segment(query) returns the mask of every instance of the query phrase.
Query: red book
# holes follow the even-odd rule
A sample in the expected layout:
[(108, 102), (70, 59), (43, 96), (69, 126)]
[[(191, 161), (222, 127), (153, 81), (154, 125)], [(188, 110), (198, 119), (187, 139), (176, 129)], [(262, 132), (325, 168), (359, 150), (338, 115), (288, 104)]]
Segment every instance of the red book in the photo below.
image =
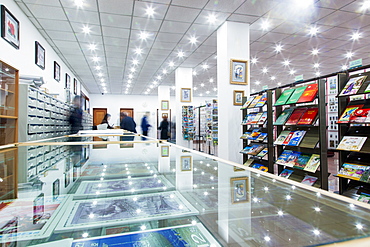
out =
[(298, 122), (298, 125), (312, 125), (314, 121), (315, 120), (318, 113), (318, 108), (316, 107), (312, 108), (308, 108), (307, 110), (302, 116)]
[(370, 116), (370, 109), (356, 109), (353, 114), (351, 114), (349, 118), (349, 122), (354, 123), (363, 123), (368, 121)]
[(307, 108), (296, 108), (291, 115), (285, 124), (286, 125), (296, 125), (300, 119), (303, 114), (307, 111)]
[(294, 134), (294, 131), (291, 131), (288, 135), (287, 137), (282, 144), (283, 145), (288, 145), (290, 141)]
[(317, 94), (318, 90), (318, 85), (319, 84), (315, 83), (307, 86), (307, 87), (297, 102), (297, 103), (301, 103), (310, 102), (314, 100)]

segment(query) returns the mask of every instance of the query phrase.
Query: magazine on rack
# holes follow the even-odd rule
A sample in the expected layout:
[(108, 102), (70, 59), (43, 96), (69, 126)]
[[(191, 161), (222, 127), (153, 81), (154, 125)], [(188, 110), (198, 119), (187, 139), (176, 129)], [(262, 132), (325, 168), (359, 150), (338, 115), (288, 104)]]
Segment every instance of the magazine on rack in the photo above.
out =
[(339, 150), (356, 151), (360, 151), (363, 145), (367, 139), (367, 137), (353, 136), (344, 136), (337, 148)]
[(356, 94), (361, 87), (364, 81), (365, 81), (367, 77), (366, 75), (364, 76), (358, 76), (350, 78), (349, 80), (339, 95), (339, 96), (343, 96)]
[(307, 174), (301, 182), (303, 184), (310, 185), (310, 186), (314, 185), (314, 184), (318, 179), (319, 178), (312, 176), (308, 175)]

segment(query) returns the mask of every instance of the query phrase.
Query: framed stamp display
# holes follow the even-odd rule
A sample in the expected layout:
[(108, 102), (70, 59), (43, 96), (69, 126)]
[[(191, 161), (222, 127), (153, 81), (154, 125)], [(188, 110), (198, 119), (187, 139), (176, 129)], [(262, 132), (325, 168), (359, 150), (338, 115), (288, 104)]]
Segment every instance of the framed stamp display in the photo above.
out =
[(41, 45), (39, 42), (35, 41), (35, 64), (41, 68), (41, 69), (45, 69), (45, 50)]
[(77, 80), (78, 79), (74, 78), (73, 87), (73, 91), (76, 96), (77, 94)]
[(191, 89), (189, 88), (181, 88), (181, 102), (191, 102)]
[(20, 27), (19, 22), (11, 12), (3, 5), (1, 5), (1, 34), (2, 38), (8, 42), (10, 44), (17, 49), (19, 49), (20, 43)]
[(54, 79), (59, 82), (60, 82), (61, 72), (60, 66), (55, 60), (54, 63)]
[(67, 72), (65, 75), (65, 89), (70, 89), (71, 78)]
[(244, 60), (240, 60), (232, 59), (230, 61), (230, 83), (233, 84), (238, 84), (247, 85), (248, 83), (247, 74), (248, 76), (248, 61)]
[(242, 104), (242, 99), (244, 96), (244, 91), (242, 91), (234, 90), (233, 93), (233, 105), (241, 106)]
[(244, 203), (249, 201), (249, 186), (248, 182), (249, 178), (247, 177), (238, 177), (236, 178), (231, 178), (230, 180), (230, 184), (232, 196), (232, 204), (239, 203)]
[(167, 100), (162, 100), (161, 103), (161, 110), (169, 110), (169, 101)]
[(192, 171), (192, 156), (182, 156), (181, 159), (181, 171)]
[(169, 146), (161, 146), (161, 157), (169, 157)]

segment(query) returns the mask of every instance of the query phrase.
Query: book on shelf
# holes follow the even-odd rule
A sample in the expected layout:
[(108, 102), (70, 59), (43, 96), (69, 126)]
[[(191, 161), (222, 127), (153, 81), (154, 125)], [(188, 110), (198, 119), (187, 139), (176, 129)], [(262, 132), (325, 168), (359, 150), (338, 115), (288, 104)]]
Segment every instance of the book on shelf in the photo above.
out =
[(361, 182), (370, 183), (370, 169), (367, 169), (362, 175), (360, 179)]
[(318, 168), (320, 164), (320, 155), (316, 154), (312, 154), (311, 157), (307, 163), (304, 169), (303, 170), (310, 172), (315, 173)]
[(286, 138), (287, 138), (291, 131), (282, 131), (275, 141), (274, 144), (277, 145), (283, 145), (284, 142)]
[(268, 171), (268, 167), (265, 166), (261, 164), (255, 163), (250, 167), (255, 168), (264, 172), (267, 172)]
[(339, 144), (337, 148), (338, 150), (355, 151), (360, 151), (363, 145), (367, 139), (367, 137), (353, 136), (343, 136), (343, 138)]
[(304, 136), (306, 133), (306, 131), (304, 130), (298, 130), (294, 131), (292, 136), (287, 145), (292, 146), (299, 146), (299, 145), (304, 137)]
[(267, 118), (267, 112), (263, 112), (262, 116), (260, 118), (257, 123), (258, 125), (262, 125), (266, 122)]
[(283, 142), (282, 145), (288, 145), (290, 141), (294, 134), (294, 131), (290, 131), (286, 138)]
[(265, 148), (263, 145), (259, 145), (255, 144), (256, 145), (252, 145), (248, 152), (247, 153), (247, 154), (254, 155), (254, 156), (258, 154), (260, 152)]
[(248, 167), (256, 160), (252, 159), (249, 159), (242, 165), (247, 166), (248, 166)]
[(261, 133), (259, 129), (256, 129), (252, 130), (252, 131), (248, 138), (250, 140), (256, 140)]
[(301, 182), (303, 184), (309, 185), (311, 186), (315, 184), (315, 183), (318, 179), (319, 178), (312, 176), (308, 175), (307, 174)]
[(287, 163), (288, 158), (293, 152), (294, 151), (288, 150), (284, 150), (280, 155), (276, 161), (275, 163), (281, 165), (285, 165), (286, 161)]
[(291, 96), (295, 89), (294, 88), (290, 88), (285, 90), (284, 90), (280, 96), (276, 101), (274, 105), (277, 106), (286, 104), (286, 103), (288, 100), (290, 96)]
[(259, 100), (255, 106), (256, 107), (263, 107), (267, 101), (267, 93), (265, 93), (267, 92), (263, 93), (261, 98)]
[(284, 165), (288, 167), (294, 167), (294, 166), (301, 154), (301, 152), (293, 151), (288, 157), (285, 164)]
[(363, 105), (351, 105), (347, 106), (345, 110), (343, 112), (341, 116), (337, 122), (340, 123), (349, 123), (351, 115), (355, 113), (354, 112), (358, 109), (363, 107)]
[(318, 92), (318, 85), (317, 83), (313, 83), (313, 84), (308, 85), (306, 89), (305, 90), (302, 95), (297, 102), (298, 103), (302, 103), (311, 102), (315, 99)]
[(279, 116), (276, 120), (274, 124), (275, 125), (284, 125), (285, 123), (292, 113), (294, 109), (292, 108), (286, 108), (288, 109), (284, 109), (284, 110)]
[(306, 166), (311, 157), (312, 156), (308, 154), (304, 154), (302, 153), (297, 160), (293, 167), (299, 169), (303, 170)]
[(244, 119), (242, 123), (243, 124), (250, 124), (250, 122), (254, 119), (257, 114), (258, 113), (251, 113), (247, 115)]
[(259, 120), (262, 116), (263, 114), (263, 112), (260, 112), (256, 114), (256, 115), (250, 123), (251, 124), (257, 124)]
[(294, 171), (289, 169), (284, 169), (279, 175), (280, 177), (289, 178), (290, 176)]
[(240, 138), (241, 139), (248, 139), (248, 138), (251, 134), (251, 132), (249, 131), (245, 132)]
[(317, 144), (318, 144), (320, 139), (319, 136), (318, 129), (312, 129), (308, 131), (307, 131), (302, 141), (300, 142), (299, 147), (302, 148), (316, 148)]
[(253, 100), (248, 107), (249, 108), (254, 108), (259, 101), (262, 97), (262, 95), (257, 95)]
[(265, 140), (267, 136), (267, 133), (262, 133), (257, 137), (256, 141), (261, 141), (261, 142)]
[(358, 201), (363, 202), (369, 204), (370, 204), (370, 194), (362, 193), (361, 193), (357, 200)]
[(307, 110), (308, 109), (304, 107), (302, 108), (298, 108), (294, 109), (294, 110), (287, 121), (286, 121), (285, 125), (296, 125), (299, 121), (300, 119)]
[(370, 168), (370, 166), (364, 165), (355, 164), (351, 163), (343, 163), (343, 164), (337, 175), (337, 176), (347, 178), (354, 180), (360, 180), (362, 175)]
[(263, 158), (268, 152), (268, 148), (264, 148), (262, 151), (257, 154), (257, 156)]
[(243, 105), (241, 108), (241, 110), (245, 109), (250, 105), (253, 100), (254, 100), (255, 96), (250, 96), (247, 100)]
[(316, 107), (312, 107), (314, 108), (308, 108), (304, 114), (301, 117), (297, 124), (298, 125), (312, 125), (316, 119), (316, 118), (318, 114), (318, 108)]
[(365, 123), (369, 121), (370, 119), (370, 109), (359, 108), (354, 111), (353, 114), (350, 115), (349, 122), (352, 123)]
[(250, 146), (246, 146), (245, 148), (240, 151), (240, 153), (245, 154), (247, 154), (251, 148)]
[(302, 86), (295, 89), (295, 90), (286, 103), (287, 104), (293, 104), (297, 103), (297, 102), (300, 98), (304, 92), (306, 90), (307, 86)]
[(366, 76), (361, 76), (351, 77), (348, 81), (343, 89), (339, 95), (339, 96), (343, 96), (356, 94), (361, 87), (364, 81), (366, 80), (367, 76), (365, 75)]

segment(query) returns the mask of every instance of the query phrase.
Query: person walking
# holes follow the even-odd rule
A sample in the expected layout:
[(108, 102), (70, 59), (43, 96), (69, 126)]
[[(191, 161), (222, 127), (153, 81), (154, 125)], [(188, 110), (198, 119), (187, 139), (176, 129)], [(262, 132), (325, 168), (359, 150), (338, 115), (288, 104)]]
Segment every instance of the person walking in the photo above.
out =
[(141, 120), (141, 125), (142, 133), (144, 136), (148, 136), (148, 131), (151, 126), (148, 122), (147, 118), (149, 114), (149, 112), (146, 112)]
[(76, 134), (80, 131), (78, 130), (82, 130), (83, 128), (82, 124), (83, 112), (81, 108), (81, 96), (78, 96), (78, 95), (74, 97), (73, 102), (73, 108), (70, 113), (69, 120), (69, 122), (71, 126), (71, 134)]
[(134, 133), (137, 133), (136, 128), (136, 124), (133, 119), (134, 118), (129, 117), (126, 112), (122, 112), (121, 115), (122, 120), (121, 120), (120, 124), (120, 128)]
[(165, 140), (166, 140), (170, 137), (168, 136), (169, 126), (169, 122), (167, 120), (167, 116), (164, 116), (162, 121), (161, 122), (159, 127), (157, 128), (161, 131), (160, 134), (160, 139)]

